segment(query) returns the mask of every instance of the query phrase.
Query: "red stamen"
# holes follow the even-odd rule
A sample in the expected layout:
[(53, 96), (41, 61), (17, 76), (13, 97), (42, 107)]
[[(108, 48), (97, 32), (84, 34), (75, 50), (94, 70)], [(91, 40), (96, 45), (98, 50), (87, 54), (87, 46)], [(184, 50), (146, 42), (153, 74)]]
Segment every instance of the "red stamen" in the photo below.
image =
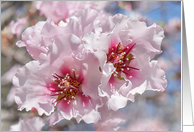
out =
[[(67, 102), (68, 104), (72, 102), (74, 99), (75, 101), (75, 97), (80, 90), (79, 91), (80, 85), (81, 85), (83, 81), (83, 77), (82, 75), (78, 77), (80, 79), (76, 79), (76, 76), (75, 71), (73, 68), (71, 71), (71, 74), (67, 73), (66, 74), (64, 77), (57, 75), (59, 74), (54, 73), (53, 76), (55, 79), (52, 81), (56, 82), (48, 86), (52, 88), (48, 88), (48, 90), (52, 91), (51, 92), (50, 96), (60, 96), (60, 98), (57, 98), (53, 103), (53, 104), (58, 103), (55, 106), (55, 108), (62, 99), (67, 100)], [(57, 85), (56, 83), (57, 81)]]

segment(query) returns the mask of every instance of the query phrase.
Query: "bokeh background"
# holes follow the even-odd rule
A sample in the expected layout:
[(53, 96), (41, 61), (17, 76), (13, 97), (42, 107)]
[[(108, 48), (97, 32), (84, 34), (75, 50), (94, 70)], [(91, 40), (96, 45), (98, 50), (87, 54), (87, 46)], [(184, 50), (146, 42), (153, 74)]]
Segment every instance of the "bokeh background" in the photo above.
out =
[[(128, 130), (136, 131), (145, 130), (154, 130), (181, 131), (181, 1), (162, 1), (158, 2), (148, 1), (109, 1), (103, 10), (113, 15), (119, 13), (127, 15), (134, 19), (138, 19), (141, 21), (145, 21), (148, 26), (155, 23), (163, 27), (165, 33), (165, 37), (162, 42), (162, 47), (163, 53), (152, 58), (158, 60), (161, 67), (165, 72), (168, 83), (166, 90), (163, 92), (159, 92), (147, 91), (141, 95), (135, 95), (135, 102), (128, 102), (127, 106), (121, 110), (128, 118), (126, 122), (120, 125)], [(12, 79), (18, 68), (24, 65), (32, 59), (28, 54), (25, 47), (23, 48), (19, 48), (14, 44), (22, 38), (11, 33), (10, 23), (13, 19), (15, 21), (19, 18), (23, 18), (27, 16), (29, 18), (24, 28), (34, 25), (39, 21), (46, 20), (46, 17), (39, 15), (39, 11), (35, 7), (35, 2), (14, 2), (9, 1), (5, 2), (1, 2), (1, 130), (6, 131), (10, 130), (10, 125), (17, 124), (20, 118), (28, 118), (34, 116), (38, 116), (36, 111), (25, 112), (25, 110), (21, 111), (17, 111), (17, 106), (14, 100), (14, 92), (12, 88)], [(87, 124), (82, 121), (78, 124), (73, 118), (71, 121), (63, 120), (53, 127), (46, 125), (41, 130), (62, 130), (68, 131), (70, 130), (93, 131), (92, 124)], [(42, 117), (47, 118), (44, 114)]]

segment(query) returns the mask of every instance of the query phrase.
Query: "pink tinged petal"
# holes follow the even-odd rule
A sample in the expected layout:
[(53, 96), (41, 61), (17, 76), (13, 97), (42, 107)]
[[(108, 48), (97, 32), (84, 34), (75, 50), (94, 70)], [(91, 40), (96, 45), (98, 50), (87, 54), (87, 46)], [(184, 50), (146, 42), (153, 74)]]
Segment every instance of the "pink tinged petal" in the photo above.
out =
[(67, 34), (65, 35), (60, 35), (55, 38), (55, 42), (59, 51), (57, 52), (61, 53), (64, 52), (64, 53), (69, 54), (78, 49), (79, 46), (81, 42), (79, 38), (73, 34)]
[(42, 28), (41, 33), (42, 34), (47, 37), (50, 37), (61, 34), (65, 31), (62, 30), (65, 30), (66, 31), (64, 27), (62, 27), (55, 25), (53, 19), (48, 18), (46, 22), (45, 23)]
[(111, 96), (107, 103), (108, 108), (113, 110), (116, 111), (120, 108), (124, 108), (126, 106), (127, 102), (127, 98), (126, 98), (122, 96), (117, 93), (112, 95)]
[(46, 122), (50, 125), (48, 126), (53, 126), (54, 125), (60, 121), (64, 119), (70, 120), (72, 117), (66, 113), (65, 113), (62, 111), (57, 109), (57, 110), (50, 115), (47, 119)]
[(165, 78), (165, 73), (159, 66), (157, 61), (151, 61), (150, 64), (150, 74), (148, 76), (147, 83), (148, 81), (148, 86), (146, 90), (160, 91), (164, 91), (167, 86), (167, 80)]
[(127, 22), (131, 19), (129, 17), (121, 14), (117, 14), (115, 15), (111, 18), (110, 19), (110, 23), (111, 27), (114, 27), (113, 31), (114, 29), (114, 33), (118, 34), (118, 32), (126, 28), (126, 26)]
[(43, 46), (38, 46), (39, 44), (40, 43), (33, 40), (31, 40), (27, 41), (29, 40), (25, 41), (28, 43), (26, 46), (28, 52), (32, 57), (33, 58), (36, 60), (37, 60), (40, 54), (41, 53), (42, 53), (46, 54), (48, 50)]
[(125, 97), (129, 100), (133, 102), (134, 102), (134, 95), (130, 93), (130, 92), (132, 88), (132, 83), (129, 79), (128, 81), (125, 77), (125, 81), (127, 81), (122, 85), (118, 91), (121, 95)]
[(98, 35), (102, 32), (101, 21), (99, 20), (97, 20), (93, 22), (93, 26), (95, 34), (99, 34)]
[(47, 96), (49, 92), (46, 87), (45, 78), (46, 77), (42, 75), (38, 68), (39, 63), (36, 61), (31, 61), (17, 71), (17, 72), (13, 79), (13, 83), (16, 88), (15, 99), (15, 100), (18, 105), (18, 109), (21, 110), (26, 109), (26, 111), (28, 111), (32, 109), (33, 107), (38, 110), (39, 115), (42, 115), (44, 112), (46, 115), (50, 115), (50, 113), (54, 111), (54, 110), (53, 106), (50, 105), (50, 101), (48, 100)]
[(97, 123), (101, 117), (99, 112), (98, 112), (93, 109), (93, 110), (83, 116), (82, 118), (87, 124), (92, 123)]
[[(43, 54), (40, 54), (39, 59), (40, 65), (41, 65), (40, 69), (43, 70), (43, 74), (45, 74), (49, 75), (51, 73), (46, 72), (47, 68), (45, 67), (49, 67), (50, 69), (50, 66), (55, 67), (55, 70), (57, 66), (59, 68), (63, 63), (61, 63), (65, 60), (63, 60), (64, 56), (66, 56), (66, 60), (70, 59), (69, 61), (73, 59), (70, 55), (73, 53), (76, 55), (82, 48), (80, 46), (80, 39), (76, 36), (72, 34), (62, 34), (60, 35), (55, 37), (54, 39), (54, 43), (48, 46), (49, 50), (47, 53), (47, 55)], [(70, 62), (65, 61), (67, 64)], [(54, 71), (56, 72), (58, 71)]]
[(92, 32), (86, 34), (85, 35), (82, 40), (85, 42), (85, 48), (94, 52), (95, 51), (101, 50), (107, 52), (108, 52), (108, 48), (109, 48), (107, 44), (109, 43), (109, 39), (106, 39), (110, 37), (106, 34), (105, 33), (98, 35)]
[(10, 127), (10, 131), (41, 131), (42, 128), (45, 124), (43, 120), (39, 117), (33, 117), (35, 118), (27, 119), (20, 119), (18, 123), (18, 124), (13, 125)]
[(33, 32), (36, 32), (37, 33), (38, 31), (39, 33), (45, 23), (44, 21), (39, 21), (41, 22), (36, 23), (36, 25), (26, 28), (22, 34), (22, 40), (26, 40), (30, 38), (31, 38), (31, 34), (32, 36), (36, 33)]
[(67, 35), (62, 35), (56, 36), (54, 40), (55, 40), (55, 44), (51, 45), (50, 46), (50, 52), (47, 54), (50, 55), (51, 61), (51, 63), (59, 57), (62, 56), (62, 57), (66, 55), (69, 55), (74, 52), (76, 55), (79, 50), (78, 49), (80, 45), (80, 39), (76, 36), (72, 34), (65, 34)]
[(75, 13), (74, 17), (71, 18), (78, 17), (76, 18), (80, 23), (80, 24), (82, 32), (82, 38), (87, 32), (91, 32), (94, 28), (94, 27), (98, 26), (97, 27), (97, 28), (101, 25), (97, 26), (98, 24), (96, 24), (95, 19), (97, 18), (98, 14), (99, 13), (95, 10), (91, 9), (84, 9), (86, 10), (82, 10), (76, 13)]
[(100, 14), (97, 19), (100, 20), (101, 27), (100, 31), (102, 32), (100, 33), (107, 33), (112, 30), (112, 28), (108, 22), (106, 22), (110, 19), (108, 18), (111, 17), (111, 14), (108, 13), (102, 10), (101, 12), (100, 10)]
[(78, 116), (79, 112), (80, 111), (76, 109), (71, 105), (73, 104), (67, 104), (67, 101), (63, 100), (59, 103), (58, 108), (58, 110), (63, 112), (61, 112), (61, 113), (64, 118), (68, 120), (69, 120), (73, 117), (76, 118)]
[(120, 31), (119, 33), (119, 36), (122, 44), (123, 44), (124, 47), (131, 43), (133, 43), (133, 40), (127, 35), (128, 31), (124, 31), (126, 30), (122, 31), (124, 30)]
[(109, 97), (110, 94), (112, 94), (110, 90), (109, 81), (112, 75), (112, 74), (115, 70), (115, 68), (112, 63), (106, 63), (102, 68), (102, 72), (103, 74), (101, 79), (101, 83), (98, 88), (98, 92), (99, 96), (103, 97), (107, 96), (105, 97)]
[(69, 22), (68, 22), (66, 27), (64, 28), (63, 33), (70, 33), (74, 34), (80, 38), (81, 39), (86, 33), (91, 32), (99, 32), (101, 31), (100, 24), (98, 20), (96, 20), (98, 15), (98, 12), (96, 10), (90, 9), (84, 9), (86, 10), (81, 10), (73, 15), (73, 16), (69, 18)]
[(81, 60), (81, 64), (82, 62), (85, 67), (86, 67), (87, 71), (85, 71), (86, 73), (84, 77), (86, 79), (84, 79), (86, 83), (85, 84), (83, 88), (82, 89), (84, 94), (88, 95), (92, 97), (96, 97), (98, 94), (98, 89), (97, 89), (100, 84), (101, 75), (102, 75), (99, 69), (100, 65), (100, 63), (98, 59), (93, 53), (89, 52), (85, 52), (83, 58), (83, 60)]
[(16, 44), (18, 47), (23, 47), (27, 45), (22, 41), (17, 41)]
[(48, 49), (46, 47), (50, 44), (52, 43), (52, 39), (47, 37), (43, 36), (41, 33), (42, 28), (45, 23), (46, 22), (38, 22), (35, 26), (29, 27), (26, 29), (24, 31), (22, 35), (22, 41), (19, 41), (15, 44), (20, 47), (26, 46), (26, 48), (28, 52), (32, 57), (33, 59), (37, 60), (39, 56), (40, 53), (45, 53), (43, 54), (47, 53)]
[(135, 93), (141, 94), (145, 92), (147, 86), (147, 82), (145, 81), (139, 86), (138, 86), (131, 90), (130, 91), (129, 93), (133, 95), (137, 94)]
[(163, 28), (159, 26), (154, 23), (154, 24), (149, 27), (148, 27), (150, 31), (151, 33), (152, 31), (151, 35), (153, 35), (153, 36), (152, 40), (154, 41), (151, 41), (152, 44), (154, 48), (158, 49), (159, 51), (161, 47), (161, 43), (164, 37), (164, 32)]
[[(155, 24), (154, 24), (149, 27), (147, 27), (145, 22), (141, 22), (137, 20), (131, 20), (127, 23), (128, 27), (128, 34), (127, 34), (129, 38), (133, 40), (138, 46), (139, 40), (139, 39), (141, 40), (140, 42), (141, 44), (144, 40), (145, 46), (149, 43), (149, 47), (151, 45), (155, 50), (150, 53), (152, 59), (156, 54), (162, 53), (161, 52), (161, 44), (162, 40), (164, 37), (164, 33), (163, 29), (159, 26)], [(146, 49), (149, 51), (149, 50), (148, 46)]]
[(100, 50), (99, 50), (95, 52), (94, 51), (94, 55), (98, 58), (99, 62), (99, 66), (101, 67), (105, 66), (103, 65), (106, 64), (107, 58), (107, 56), (105, 52)]

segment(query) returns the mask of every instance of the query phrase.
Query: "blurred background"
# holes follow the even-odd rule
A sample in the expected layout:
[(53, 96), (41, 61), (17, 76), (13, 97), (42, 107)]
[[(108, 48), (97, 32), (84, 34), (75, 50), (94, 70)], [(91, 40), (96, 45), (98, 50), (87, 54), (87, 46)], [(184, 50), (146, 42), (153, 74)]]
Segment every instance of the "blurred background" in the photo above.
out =
[[(135, 102), (128, 102), (127, 106), (121, 110), (128, 118), (126, 122), (119, 125), (128, 130), (135, 131), (144, 131), (148, 130), (163, 131), (181, 131), (181, 1), (160, 1), (156, 2), (148, 1), (108, 1), (102, 10), (113, 15), (119, 13), (130, 16), (131, 18), (146, 22), (147, 26), (152, 25), (154, 22), (164, 28), (165, 33), (165, 37), (162, 42), (162, 47), (163, 53), (152, 58), (158, 60), (161, 67), (165, 72), (168, 83), (166, 90), (163, 92), (159, 92), (147, 91), (141, 95), (136, 95)], [(25, 110), (21, 111), (17, 111), (17, 106), (14, 100), (14, 88), (12, 88), (12, 79), (17, 69), (24, 65), (32, 59), (27, 52), (25, 47), (20, 48), (15, 45), (16, 41), (21, 40), (21, 34), (25, 28), (34, 25), (39, 21), (48, 19), (43, 15), (39, 15), (39, 11), (35, 7), (36, 2), (14, 2), (9, 1), (5, 2), (1, 2), (1, 130), (6, 131), (10, 130), (10, 126), (18, 123), (19, 119), (27, 118), (39, 115), (34, 111), (26, 112)], [(93, 131), (92, 124), (87, 124), (82, 121), (79, 124), (73, 119), (69, 121), (65, 120), (60, 121), (59, 123), (52, 127), (45, 125), (41, 130), (57, 130), (68, 131), (72, 130), (74, 131), (78, 130), (83, 131)], [(16, 32), (12, 31), (15, 24), (19, 24), (22, 19), (23, 24), (19, 25), (20, 31)], [(42, 117), (47, 118), (44, 114)]]

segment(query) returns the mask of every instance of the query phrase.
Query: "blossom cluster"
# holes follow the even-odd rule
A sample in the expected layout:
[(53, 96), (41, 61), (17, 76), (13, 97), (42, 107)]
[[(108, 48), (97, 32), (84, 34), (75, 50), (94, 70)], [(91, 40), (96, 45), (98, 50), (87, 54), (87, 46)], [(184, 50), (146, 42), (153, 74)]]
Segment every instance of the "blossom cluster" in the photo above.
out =
[(26, 28), (22, 34), (22, 39), (15, 44), (19, 47), (26, 47), (28, 52), (34, 60), (29, 62), (18, 70), (13, 78), (13, 82), (15, 89), (15, 100), (19, 110), (26, 109), (27, 112), (35, 108), (39, 115), (47, 114), (49, 125), (54, 125), (63, 119), (69, 120), (75, 118), (79, 124), (82, 119), (87, 123), (93, 123), (94, 130), (116, 130), (115, 126), (125, 121), (125, 117), (119, 109), (125, 107), (128, 101), (135, 102), (135, 94), (142, 94), (147, 90), (151, 90), (161, 92), (165, 90), (167, 83), (165, 77), (165, 73), (160, 67), (157, 60), (153, 60), (156, 54), (162, 54), (161, 45), (164, 36), (164, 32), (162, 28), (155, 24), (147, 27), (146, 23), (132, 19), (127, 16), (121, 14), (117, 14), (113, 16), (104, 17), (95, 9), (88, 8), (78, 11), (67, 17), (65, 15), (65, 21), (57, 18), (54, 20), (49, 18), (45, 21), (39, 21), (36, 25)]

